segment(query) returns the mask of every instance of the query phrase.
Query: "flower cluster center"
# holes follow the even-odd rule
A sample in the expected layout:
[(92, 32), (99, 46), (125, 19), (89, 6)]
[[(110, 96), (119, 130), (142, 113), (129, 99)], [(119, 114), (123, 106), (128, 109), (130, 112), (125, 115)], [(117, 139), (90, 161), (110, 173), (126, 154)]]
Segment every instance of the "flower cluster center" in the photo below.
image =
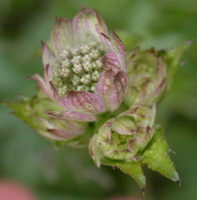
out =
[(61, 96), (65, 96), (66, 95), (68, 91), (84, 91), (95, 92), (96, 84), (98, 82), (100, 74), (103, 69), (102, 58), (104, 53), (99, 44), (84, 44), (78, 48), (70, 49), (65, 49), (61, 52), (60, 57), (60, 65), (57, 67), (55, 69), (54, 77), (52, 81)]

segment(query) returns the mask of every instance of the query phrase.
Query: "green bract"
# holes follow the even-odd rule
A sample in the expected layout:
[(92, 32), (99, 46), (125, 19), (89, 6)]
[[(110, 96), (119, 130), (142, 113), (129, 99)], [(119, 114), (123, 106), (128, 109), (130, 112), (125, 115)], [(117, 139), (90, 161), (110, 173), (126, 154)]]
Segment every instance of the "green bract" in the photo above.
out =
[(98, 167), (102, 165), (114, 166), (134, 178), (141, 188), (144, 188), (146, 181), (141, 166), (146, 165), (151, 169), (158, 172), (174, 181), (179, 182), (179, 177), (169, 156), (169, 148), (165, 140), (162, 129), (155, 122), (156, 115), (158, 104), (163, 98), (170, 87), (175, 73), (179, 66), (181, 57), (188, 44), (185, 44), (170, 50), (160, 50), (158, 51), (153, 48), (141, 51), (138, 47), (125, 52), (124, 45), (116, 34), (108, 30), (104, 21), (97, 11), (85, 8), (81, 10), (77, 16), (72, 20), (68, 20), (63, 18), (57, 18), (55, 26), (52, 32), (50, 46), (42, 41), (42, 59), (44, 67), (44, 78), (37, 74), (33, 75), (31, 79), (36, 80), (40, 88), (32, 98), (24, 98), (16, 102), (7, 102), (6, 104), (14, 111), (15, 115), (21, 119), (43, 136), (51, 140), (57, 145), (63, 145), (67, 144), (79, 146), (83, 145), (89, 148), (90, 155)]

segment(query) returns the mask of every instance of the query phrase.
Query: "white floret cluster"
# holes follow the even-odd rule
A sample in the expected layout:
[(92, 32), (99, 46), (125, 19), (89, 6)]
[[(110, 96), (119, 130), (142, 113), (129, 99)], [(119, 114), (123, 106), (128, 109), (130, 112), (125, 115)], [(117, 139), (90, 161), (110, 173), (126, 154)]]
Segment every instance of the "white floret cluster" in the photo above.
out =
[(84, 44), (77, 48), (69, 49), (65, 49), (61, 52), (60, 57), (60, 64), (55, 70), (53, 81), (52, 81), (61, 96), (65, 96), (66, 95), (68, 91), (84, 91), (95, 92), (96, 83), (98, 82), (100, 74), (103, 69), (102, 59), (104, 52), (103, 52), (98, 44)]

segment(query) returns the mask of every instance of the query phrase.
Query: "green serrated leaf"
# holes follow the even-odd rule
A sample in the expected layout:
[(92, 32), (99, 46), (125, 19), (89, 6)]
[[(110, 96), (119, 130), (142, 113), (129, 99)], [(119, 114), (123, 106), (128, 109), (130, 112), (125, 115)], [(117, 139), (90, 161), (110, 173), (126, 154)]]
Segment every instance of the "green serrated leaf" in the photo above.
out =
[(153, 139), (149, 145), (145, 150), (143, 154), (141, 162), (146, 165), (151, 169), (160, 173), (170, 179), (176, 182), (180, 182), (180, 179), (178, 174), (175, 168), (173, 163), (170, 158), (168, 154), (170, 150), (166, 141), (165, 142), (165, 138), (163, 136), (163, 130), (160, 128), (158, 128), (156, 133)]

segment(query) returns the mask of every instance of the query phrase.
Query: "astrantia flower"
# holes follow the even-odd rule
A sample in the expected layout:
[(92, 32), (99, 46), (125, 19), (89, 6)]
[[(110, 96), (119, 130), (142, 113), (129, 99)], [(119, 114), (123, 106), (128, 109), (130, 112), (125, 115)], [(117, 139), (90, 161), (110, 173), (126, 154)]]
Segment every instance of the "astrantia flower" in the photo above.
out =
[(166, 81), (167, 75), (167, 63), (165, 62), (165, 58), (164, 56), (160, 56), (158, 52), (154, 49), (152, 47), (152, 49), (141, 51), (137, 49), (131, 53), (132, 54), (128, 56), (128, 63), (129, 85), (129, 90), (125, 99), (126, 104), (130, 105), (133, 104), (151, 104), (156, 101), (157, 101), (166, 88), (167, 80)]
[(51, 35), (51, 47), (42, 42), (43, 51), (42, 51), (44, 70), (44, 79), (37, 74), (31, 78), (37, 80), (41, 88), (48, 97), (60, 104), (65, 108), (65, 112), (60, 113), (59, 117), (67, 119), (73, 119), (85, 121), (95, 121), (98, 114), (108, 111), (115, 111), (123, 100), (127, 90), (127, 75), (125, 72), (125, 53), (123, 45), (118, 37), (113, 33), (108, 30), (106, 25), (102, 18), (96, 11), (89, 9), (83, 9), (72, 21), (62, 18), (56, 18), (56, 23)]
[(129, 79), (129, 86), (127, 94), (124, 100), (128, 106), (135, 104), (144, 104), (151, 105), (155, 102), (157, 102), (162, 99), (162, 98), (171, 85), (173, 77), (179, 65), (180, 60), (180, 56), (188, 44), (186, 44), (167, 51), (163, 50), (157, 51), (153, 48), (143, 51), (138, 48), (135, 49), (127, 55), (127, 72)]
[(44, 69), (44, 78), (37, 74), (33, 75), (30, 79), (37, 80), (40, 88), (35, 96), (31, 98), (25, 98), (17, 102), (10, 102), (6, 104), (13, 109), (15, 114), (42, 135), (59, 144), (89, 145), (90, 154), (97, 166), (106, 165), (117, 167), (125, 173), (133, 177), (142, 189), (145, 184), (145, 177), (142, 170), (141, 165), (146, 165), (153, 170), (157, 171), (174, 181), (179, 181), (179, 177), (169, 156), (169, 148), (163, 136), (163, 131), (155, 122), (157, 106), (172, 83), (173, 76), (179, 65), (180, 58), (187, 45), (183, 45), (174, 49), (157, 51), (154, 49), (145, 50), (135, 49), (126, 53), (123, 44), (116, 34), (108, 30), (107, 26), (102, 18), (95, 10), (89, 9), (82, 9), (79, 13), (73, 20), (69, 20), (62, 18), (56, 18), (56, 23), (51, 35), (51, 41), (47, 44), (42, 41), (42, 58)]

